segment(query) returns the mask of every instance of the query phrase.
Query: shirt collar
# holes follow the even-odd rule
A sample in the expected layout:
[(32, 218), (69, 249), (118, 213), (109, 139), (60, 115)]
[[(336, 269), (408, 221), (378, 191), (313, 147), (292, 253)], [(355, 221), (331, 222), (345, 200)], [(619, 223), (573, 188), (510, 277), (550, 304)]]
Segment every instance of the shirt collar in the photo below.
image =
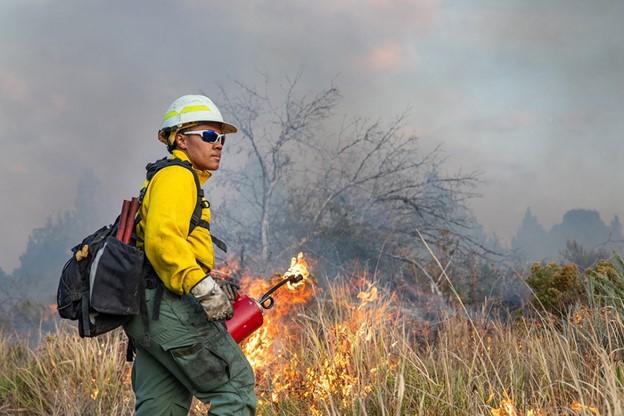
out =
[[(193, 167), (193, 171), (197, 174), (201, 185), (202, 185), (212, 176), (212, 172), (205, 170), (204, 171), (196, 169), (197, 168)], [(190, 162), (190, 160), (185, 152), (175, 148), (172, 152), (173, 157), (181, 160)]]

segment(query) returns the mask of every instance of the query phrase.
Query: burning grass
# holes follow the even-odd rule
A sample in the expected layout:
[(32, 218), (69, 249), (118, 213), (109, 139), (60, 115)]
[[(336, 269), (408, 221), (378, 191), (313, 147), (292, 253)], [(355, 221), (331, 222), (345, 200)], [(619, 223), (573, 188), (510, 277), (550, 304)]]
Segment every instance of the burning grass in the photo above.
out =
[[(501, 416), (576, 415), (621, 415), (624, 402), (624, 367), (622, 356), (624, 321), (620, 309), (612, 305), (577, 307), (564, 319), (547, 316), (517, 319), (509, 323), (488, 319), (478, 314), (468, 317), (462, 310), (434, 324), (413, 318), (411, 305), (404, 304), (397, 295), (363, 273), (356, 279), (337, 278), (322, 290), (311, 284), (301, 291), (283, 292), (276, 295), (276, 307), (265, 314), (265, 325), (242, 346), (256, 371), (260, 415), (474, 415)], [(118, 333), (93, 340), (80, 340), (73, 329), (58, 329), (34, 349), (23, 342), (0, 337), (0, 414), (65, 415), (131, 415), (132, 398), (122, 336)], [(265, 281), (246, 282), (249, 293), (256, 295), (269, 285)]]

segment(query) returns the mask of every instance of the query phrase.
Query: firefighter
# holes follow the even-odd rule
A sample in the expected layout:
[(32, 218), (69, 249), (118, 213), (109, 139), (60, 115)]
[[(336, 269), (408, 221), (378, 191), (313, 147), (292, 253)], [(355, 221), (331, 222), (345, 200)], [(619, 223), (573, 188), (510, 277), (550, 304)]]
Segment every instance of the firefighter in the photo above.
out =
[[(207, 97), (200, 95), (186, 95), (174, 101), (163, 118), (158, 137), (167, 146), (172, 158), (190, 162), (193, 170), (175, 164), (159, 170), (146, 184), (136, 232), (138, 247), (142, 246), (153, 272), (145, 290), (147, 319), (134, 316), (124, 329), (135, 346), (136, 353), (132, 373), (132, 384), (136, 399), (135, 410), (137, 415), (188, 415), (193, 396), (205, 403), (210, 403), (209, 415), (255, 415), (254, 375), (250, 365), (240, 348), (227, 332), (224, 321), (233, 315), (231, 301), (235, 300), (237, 287), (232, 283), (212, 278), (209, 273), (215, 265), (213, 239), (209, 229), (210, 215), (209, 203), (202, 196), (201, 185), (219, 168), (226, 135), (237, 131), (236, 127), (224, 121), (216, 105)], [(197, 198), (201, 199), (201, 222), (191, 230), (190, 221), (196, 206)]]

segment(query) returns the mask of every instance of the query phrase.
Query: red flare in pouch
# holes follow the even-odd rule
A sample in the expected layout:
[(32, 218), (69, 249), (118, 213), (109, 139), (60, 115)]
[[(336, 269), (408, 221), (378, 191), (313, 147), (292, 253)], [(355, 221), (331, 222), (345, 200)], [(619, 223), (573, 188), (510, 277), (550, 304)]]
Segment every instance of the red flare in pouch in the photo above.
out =
[(135, 222), (135, 218), (139, 208), (138, 202), (137, 198), (133, 198), (129, 203), (129, 208), (127, 216), (126, 223), (123, 235), (123, 240), (122, 240), (125, 244), (129, 244), (132, 234), (134, 230)]
[(118, 229), (116, 235), (116, 239), (120, 241), (124, 241), (123, 240), (124, 233), (127, 225), (128, 212), (130, 208), (130, 201), (124, 200), (122, 204), (122, 208), (119, 220)]

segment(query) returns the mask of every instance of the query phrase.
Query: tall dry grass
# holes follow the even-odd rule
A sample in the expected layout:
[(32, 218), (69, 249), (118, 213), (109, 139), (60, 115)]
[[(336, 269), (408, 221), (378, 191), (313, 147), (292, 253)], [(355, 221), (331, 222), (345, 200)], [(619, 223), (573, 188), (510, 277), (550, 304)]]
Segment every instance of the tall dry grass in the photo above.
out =
[(94, 339), (82, 340), (73, 328), (61, 327), (56, 331), (45, 336), (37, 347), (29, 347), (28, 340), (11, 338), (6, 335), (0, 336), (0, 414), (13, 415), (56, 415), (60, 416), (81, 415), (123, 415), (132, 413), (133, 403), (129, 386), (129, 368), (124, 361), (125, 355), (125, 343), (122, 333), (116, 332)]
[(501, 416), (532, 415), (621, 415), (624, 398), (624, 363), (622, 359), (624, 320), (615, 307), (577, 308), (563, 321), (545, 316), (530, 319), (521, 317), (511, 323), (487, 319), (481, 313), (470, 317), (463, 314), (448, 317), (435, 328), (409, 318), (395, 296), (380, 291), (377, 300), (362, 304), (347, 284), (331, 286), (326, 298), (318, 300), (314, 308), (301, 314), (297, 319), (304, 329), (300, 339), (288, 346), (285, 360), (292, 363), (287, 372), (297, 382), (283, 400), (264, 404), (261, 414), (395, 415), (486, 415)]
[[(376, 282), (367, 282), (356, 290), (349, 281), (336, 281), (324, 293), (292, 317), (298, 336), (280, 343), (280, 359), (271, 371), (279, 373), (280, 385), (258, 384), (259, 415), (470, 415), (507, 416), (532, 415), (621, 415), (624, 402), (624, 364), (623, 360), (624, 318), (617, 304), (603, 304), (593, 307), (578, 307), (562, 320), (543, 315), (531, 318), (518, 318), (507, 323), (485, 318), (483, 314), (460, 311), (434, 325), (413, 318), (411, 307)], [(131, 415), (133, 402), (124, 355), (123, 337), (118, 333), (92, 340), (80, 340), (74, 330), (60, 329), (45, 338), (37, 348), (31, 348), (23, 341), (0, 337), (0, 415)]]

